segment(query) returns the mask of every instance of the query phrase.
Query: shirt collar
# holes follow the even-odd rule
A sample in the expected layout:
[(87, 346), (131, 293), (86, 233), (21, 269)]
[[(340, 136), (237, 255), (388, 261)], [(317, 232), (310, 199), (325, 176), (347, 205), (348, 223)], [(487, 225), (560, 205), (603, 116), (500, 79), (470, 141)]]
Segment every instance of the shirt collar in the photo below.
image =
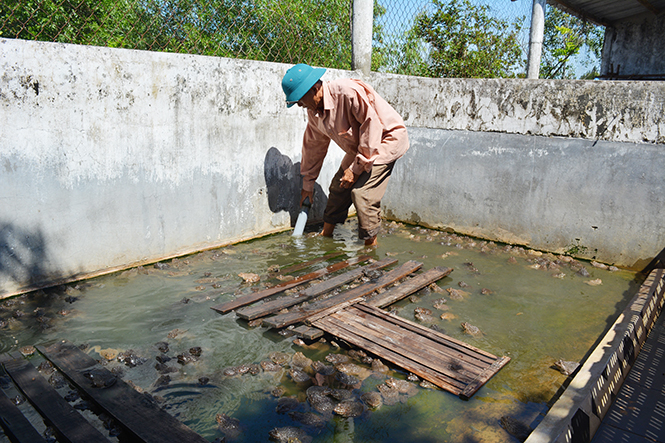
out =
[(328, 84), (328, 82), (324, 81), (322, 86), (323, 92), (323, 104), (324, 112), (333, 109), (334, 105), (334, 103)]

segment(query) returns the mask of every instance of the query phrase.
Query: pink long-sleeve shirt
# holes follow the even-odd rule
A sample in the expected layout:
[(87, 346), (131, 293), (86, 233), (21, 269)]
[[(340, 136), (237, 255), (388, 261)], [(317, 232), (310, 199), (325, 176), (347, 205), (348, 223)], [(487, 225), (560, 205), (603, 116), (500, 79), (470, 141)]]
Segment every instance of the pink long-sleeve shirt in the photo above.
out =
[(351, 167), (356, 176), (365, 171), (370, 171), (373, 165), (387, 164), (400, 158), (409, 148), (408, 136), (404, 122), (400, 115), (366, 83), (356, 79), (340, 79), (331, 81), (323, 82), (323, 113), (308, 110), (308, 124), (304, 134), (302, 151), (301, 172), (303, 179), (303, 190), (312, 192), (315, 181), (319, 174), (331, 140), (347, 153), (341, 163), (343, 170)]

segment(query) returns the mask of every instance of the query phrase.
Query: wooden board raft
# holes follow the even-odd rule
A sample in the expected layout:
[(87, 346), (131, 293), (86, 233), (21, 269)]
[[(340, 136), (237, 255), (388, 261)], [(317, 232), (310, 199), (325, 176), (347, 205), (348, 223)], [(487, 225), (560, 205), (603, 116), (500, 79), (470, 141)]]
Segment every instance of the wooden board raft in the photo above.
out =
[[(326, 332), (411, 372), (441, 388), (465, 399), (470, 398), (495, 374), (511, 360), (507, 357), (498, 357), (431, 329), (381, 310), (447, 276), (454, 270), (443, 267), (436, 267), (419, 273), (423, 263), (408, 261), (365, 283), (332, 296), (298, 306), (294, 306), (324, 294), (363, 275), (372, 275), (374, 271), (396, 264), (396, 260), (384, 259), (337, 276), (312, 286), (296, 294), (235, 310), (238, 317), (248, 320), (261, 319), (264, 327), (280, 328), (301, 323), (294, 331), (300, 337), (314, 339)], [(260, 296), (249, 302), (249, 295), (213, 308), (219, 312), (224, 313), (265, 297)], [(287, 312), (269, 316), (285, 308), (291, 309)], [(276, 293), (269, 290), (268, 295)]]
[(327, 332), (395, 364), (415, 374), (439, 387), (467, 400), (511, 359), (505, 356), (500, 358), (443, 334), (364, 303), (358, 303), (311, 322), (312, 326)]
[(361, 256), (333, 264), (327, 267), (296, 278), (290, 281), (280, 283), (272, 287), (254, 293), (246, 294), (228, 302), (211, 307), (211, 309), (223, 314), (227, 313), (233, 310), (250, 304), (287, 290), (321, 277), (349, 266), (355, 264), (368, 260), (370, 256)]
[[(37, 346), (37, 350), (56, 367), (75, 388), (101, 411), (114, 419), (122, 431), (123, 440), (147, 443), (208, 443), (205, 439), (162, 409), (152, 398), (140, 393), (121, 380), (71, 343), (61, 341), (49, 346)], [(55, 430), (59, 442), (80, 443), (105, 442), (110, 441), (60, 395), (35, 368), (29, 361), (20, 357), (4, 356), (2, 362), (5, 370), (35, 409)], [(17, 419), (18, 410), (6, 407), (6, 402), (0, 401), (0, 423), (8, 435), (22, 436), (12, 441), (27, 442), (44, 441), (26, 421)]]

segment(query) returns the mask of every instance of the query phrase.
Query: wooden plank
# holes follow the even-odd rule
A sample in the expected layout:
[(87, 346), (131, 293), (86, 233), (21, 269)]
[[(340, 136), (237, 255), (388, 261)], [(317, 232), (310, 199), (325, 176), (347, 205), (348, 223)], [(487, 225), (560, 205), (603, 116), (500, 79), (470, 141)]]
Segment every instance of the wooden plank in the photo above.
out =
[(449, 275), (453, 270), (452, 268), (442, 267), (435, 267), (405, 282), (382, 293), (369, 298), (366, 304), (377, 307), (382, 308), (398, 301)]
[[(361, 304), (357, 304), (352, 307), (358, 312), (353, 311), (353, 314), (369, 322), (373, 326), (387, 328), (398, 328), (404, 335), (415, 334), (419, 337), (419, 340), (426, 341), (436, 350), (432, 351), (423, 350), (423, 352), (434, 352), (442, 354), (440, 358), (449, 359), (453, 359), (458, 362), (463, 363), (467, 370), (473, 373), (473, 377), (487, 366), (495, 361), (497, 357), (489, 358), (484, 355), (476, 353), (469, 349), (465, 349), (464, 343), (460, 344), (449, 336), (425, 327), (418, 329), (411, 328), (407, 323), (395, 320), (394, 318), (378, 316), (373, 313), (365, 312), (359, 308)], [(430, 330), (438, 335), (434, 341), (430, 336)], [(469, 367), (465, 366), (473, 365)]]
[[(395, 325), (361, 311), (355, 306), (333, 314), (312, 323), (314, 326), (345, 340), (418, 375), (436, 385), (465, 399), (469, 398), (495, 374), (511, 360), (507, 357), (501, 357), (488, 364), (477, 366), (477, 361), (472, 365), (460, 359), (455, 353), (449, 354), (443, 345), (428, 340), (413, 331), (394, 329)], [(460, 366), (462, 371), (453, 368), (453, 363)]]
[(279, 328), (302, 321), (309, 317), (342, 303), (354, 302), (375, 291), (389, 285), (406, 276), (422, 267), (422, 263), (412, 261), (408, 261), (400, 266), (384, 274), (374, 282), (366, 283), (355, 288), (324, 300), (314, 303), (291, 312), (264, 319), (263, 324), (270, 327)]
[(476, 379), (467, 385), (467, 386), (459, 396), (464, 399), (469, 399), (494, 375), (504, 366), (510, 361), (509, 357), (504, 356), (499, 358), (491, 365), (478, 375)]
[(348, 308), (357, 303), (365, 301), (365, 297), (362, 296), (343, 301), (334, 305), (324, 309), (312, 315), (307, 317), (304, 321), (307, 325), (311, 325), (318, 320), (338, 312), (343, 311)]
[(206, 439), (200, 436), (168, 413), (160, 409), (156, 403), (144, 395), (139, 393), (120, 379), (110, 386), (102, 388), (93, 387), (86, 375), (92, 368), (104, 379), (112, 374), (100, 365), (91, 357), (81, 351), (71, 343), (61, 341), (47, 347), (37, 346), (37, 349), (74, 383), (97, 405), (122, 425), (131, 436), (145, 443), (208, 443)]
[(94, 427), (67, 402), (27, 360), (17, 359), (4, 363), (5, 370), (35, 409), (50, 423), (56, 432), (59, 441), (65, 443), (109, 443), (109, 440)]
[(379, 346), (367, 339), (347, 330), (346, 325), (338, 320), (330, 317), (326, 317), (316, 322), (316, 326), (344, 340), (349, 343), (359, 347), (399, 366), (438, 386), (447, 391), (458, 395), (462, 392), (464, 385), (452, 380), (446, 380), (437, 372), (412, 360), (406, 358), (390, 349)]
[(315, 258), (311, 260), (300, 263), (297, 263), (284, 268), (280, 268), (278, 275), (282, 275), (297, 271), (310, 266), (319, 262), (342, 255), (344, 252), (340, 251), (336, 251), (320, 257)]
[(9, 439), (14, 443), (46, 443), (46, 441), (32, 425), (23, 415), (19, 409), (5, 394), (1, 389), (0, 392), (0, 425)]
[[(399, 350), (393, 349), (407, 356), (414, 354), (420, 354), (422, 358), (430, 361), (429, 366), (436, 366), (440, 371), (449, 376), (467, 383), (476, 378), (479, 373), (487, 367), (488, 363), (469, 357), (441, 343), (430, 340), (420, 334), (407, 330), (396, 324), (358, 310), (353, 307), (339, 314), (341, 319), (349, 324), (357, 327), (365, 334), (372, 334), (377, 336), (377, 343), (382, 343), (386, 346), (398, 346)], [(460, 369), (450, 369), (453, 364)], [(384, 342), (389, 339), (389, 343)]]
[(382, 318), (400, 325), (406, 329), (421, 334), (429, 339), (451, 347), (460, 352), (468, 355), (475, 359), (481, 360), (487, 364), (492, 364), (497, 358), (496, 356), (459, 340), (413, 322), (401, 317), (386, 312), (380, 309), (362, 303), (358, 303), (355, 307), (378, 317)]
[[(381, 324), (374, 319), (366, 322), (354, 314), (352, 309), (331, 315), (331, 317), (339, 320), (345, 324), (350, 330), (379, 345), (418, 363), (431, 368), (451, 379), (463, 383), (463, 388), (475, 379), (485, 366), (476, 366), (471, 363), (457, 358), (454, 353), (447, 352), (438, 345), (416, 334), (397, 329), (392, 329)], [(460, 368), (453, 369), (453, 363)]]
[(245, 306), (278, 293), (336, 271), (357, 263), (368, 260), (370, 256), (361, 256), (333, 264), (327, 267), (302, 276), (290, 281), (284, 282), (267, 289), (253, 293), (243, 295), (233, 300), (211, 307), (211, 309), (224, 314), (240, 307)]
[(297, 294), (262, 303), (258, 305), (238, 309), (236, 313), (239, 317), (247, 320), (251, 320), (271, 314), (294, 305), (311, 299), (326, 293), (337, 287), (352, 281), (361, 276), (363, 272), (381, 269), (397, 263), (397, 259), (384, 259), (371, 264), (345, 273), (334, 277), (306, 289)]
[(325, 333), (321, 330), (316, 328), (309, 327), (305, 325), (302, 325), (292, 330), (298, 337), (307, 339), (308, 340), (313, 340), (322, 336)]

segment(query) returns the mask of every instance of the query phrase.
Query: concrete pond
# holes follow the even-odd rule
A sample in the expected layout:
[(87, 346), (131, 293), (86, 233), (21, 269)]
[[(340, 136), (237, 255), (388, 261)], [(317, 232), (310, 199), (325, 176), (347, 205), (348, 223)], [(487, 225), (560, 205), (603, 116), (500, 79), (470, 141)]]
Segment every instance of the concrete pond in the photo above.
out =
[[(634, 273), (571, 258), (393, 222), (385, 222), (378, 249), (367, 251), (355, 238), (355, 219), (349, 220), (330, 240), (310, 235), (295, 239), (288, 232), (32, 293), (2, 302), (2, 352), (65, 338), (80, 346), (138, 389), (154, 396), (167, 410), (209, 440), (248, 442), (295, 435), (303, 441), (322, 442), (343, 441), (388, 442), (395, 441), (510, 442), (525, 429), (534, 428), (571, 379), (556, 368), (557, 360), (582, 362), (598, 339), (604, 333), (635, 294), (639, 283)], [(312, 342), (303, 342), (288, 334), (248, 324), (231, 313), (221, 316), (209, 307), (272, 283), (268, 269), (305, 261), (333, 252), (344, 253), (331, 261), (366, 253), (377, 259), (393, 256), (401, 262), (418, 259), (427, 268), (447, 265), (455, 270), (433, 288), (426, 289), (394, 305), (396, 313), (494, 354), (510, 356), (511, 361), (468, 401), (433, 387), (395, 366), (382, 364), (329, 336)], [(328, 389), (323, 406), (315, 395), (317, 371), (326, 375), (321, 384)], [(465, 321), (479, 328), (482, 334), (470, 336), (460, 326)], [(244, 274), (256, 274), (261, 280), (248, 284)], [(200, 348), (199, 357), (193, 358), (190, 349)], [(310, 269), (326, 267), (325, 260)], [(58, 388), (66, 395), (68, 386)]]

